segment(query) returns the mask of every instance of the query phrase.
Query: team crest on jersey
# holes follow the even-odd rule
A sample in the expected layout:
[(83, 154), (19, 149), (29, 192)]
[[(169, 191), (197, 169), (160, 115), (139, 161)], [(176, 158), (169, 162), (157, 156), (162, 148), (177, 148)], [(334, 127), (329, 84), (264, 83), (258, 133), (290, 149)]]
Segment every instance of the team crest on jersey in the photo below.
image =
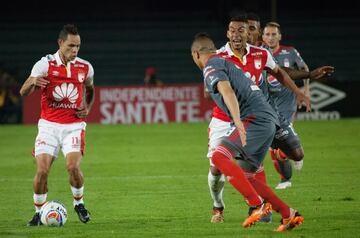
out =
[(81, 84), (84, 80), (85, 78), (85, 73), (83, 71), (79, 71), (78, 74), (78, 80)]
[(261, 69), (262, 64), (262, 60), (260, 59), (256, 59), (255, 58), (254, 63), (255, 68), (259, 70), (260, 69)]

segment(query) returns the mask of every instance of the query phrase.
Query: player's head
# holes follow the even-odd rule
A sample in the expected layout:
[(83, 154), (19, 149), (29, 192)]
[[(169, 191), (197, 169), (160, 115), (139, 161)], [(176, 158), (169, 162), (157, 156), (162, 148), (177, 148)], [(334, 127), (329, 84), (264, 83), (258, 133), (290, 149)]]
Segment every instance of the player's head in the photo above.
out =
[(270, 22), (266, 24), (264, 28), (262, 38), (265, 44), (269, 46), (272, 49), (278, 48), (281, 40), (281, 34), (280, 25), (276, 22)]
[(60, 54), (63, 56), (65, 61), (71, 61), (75, 59), (77, 55), (80, 48), (81, 41), (79, 33), (76, 26), (71, 24), (66, 24), (68, 25), (64, 25), (58, 36), (58, 41)]
[(216, 52), (216, 48), (214, 43), (210, 36), (206, 33), (205, 32), (201, 32), (196, 34), (192, 43), (191, 48), (192, 57), (196, 65), (201, 69), (204, 67), (206, 61), (210, 55)]
[(228, 27), (227, 36), (229, 40), (230, 45), (233, 51), (242, 51), (242, 49), (246, 48), (246, 44), (248, 39), (248, 25), (247, 16), (244, 14), (238, 14), (238, 15), (231, 17)]
[(249, 36), (248, 43), (255, 45), (258, 40), (260, 40), (261, 32), (261, 27), (260, 18), (257, 14), (250, 12), (251, 13), (247, 13), (248, 25)]

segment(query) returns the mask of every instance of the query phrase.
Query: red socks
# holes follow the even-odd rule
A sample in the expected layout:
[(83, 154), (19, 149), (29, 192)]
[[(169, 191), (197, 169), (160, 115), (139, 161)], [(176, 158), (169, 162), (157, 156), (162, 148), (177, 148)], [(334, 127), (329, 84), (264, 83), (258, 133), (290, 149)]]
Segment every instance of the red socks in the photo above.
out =
[(277, 157), (275, 154), (275, 153), (274, 149), (270, 148), (270, 155), (275, 168), (277, 172), (280, 176), (281, 180), (284, 180), (285, 178), (282, 174), (280, 170), (280, 169)]
[(273, 209), (281, 214), (283, 218), (288, 218), (290, 215), (290, 210), (288, 206), (273, 192), (271, 188), (266, 185), (266, 184), (259, 180), (254, 176), (249, 178), (248, 179), (257, 192), (261, 197), (272, 205)]
[(257, 193), (246, 177), (242, 169), (230, 159), (234, 158), (233, 157), (230, 151), (224, 147), (220, 145), (218, 146), (211, 159), (213, 163), (224, 175), (228, 177), (228, 181), (232, 184), (233, 187), (243, 195), (247, 202), (251, 206), (257, 206), (262, 204), (262, 200)]

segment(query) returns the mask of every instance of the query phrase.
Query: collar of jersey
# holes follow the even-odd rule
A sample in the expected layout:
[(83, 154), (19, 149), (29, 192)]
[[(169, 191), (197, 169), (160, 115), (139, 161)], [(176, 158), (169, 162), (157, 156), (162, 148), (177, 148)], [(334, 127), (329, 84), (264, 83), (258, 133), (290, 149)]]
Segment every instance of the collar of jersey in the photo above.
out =
[[(59, 53), (59, 51), (57, 51), (54, 55), (54, 56), (56, 60), (56, 62), (58, 66), (63, 65), (66, 67), (68, 66), (64, 64), (61, 59)], [(76, 60), (76, 58), (72, 61), (69, 62), (73, 64), (74, 64)]]
[(249, 54), (250, 50), (250, 46), (247, 42), (246, 45), (246, 49), (245, 47), (246, 52), (242, 58), (242, 59), (235, 54), (232, 50), (230, 46), (230, 45), (229, 41), (225, 46), (225, 49), (227, 53), (229, 56), (233, 56), (239, 59), (241, 63), (245, 65), (247, 61), (246, 60), (246, 56)]

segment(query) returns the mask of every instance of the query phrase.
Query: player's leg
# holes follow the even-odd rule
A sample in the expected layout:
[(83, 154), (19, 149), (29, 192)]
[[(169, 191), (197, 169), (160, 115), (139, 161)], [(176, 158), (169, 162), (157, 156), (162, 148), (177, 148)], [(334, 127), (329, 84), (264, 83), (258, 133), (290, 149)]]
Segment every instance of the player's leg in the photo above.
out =
[(220, 223), (224, 222), (224, 211), (225, 205), (223, 199), (223, 194), (225, 181), (225, 177), (216, 167), (212, 166), (211, 166), (209, 170), (208, 179), (208, 183), (211, 196), (213, 200), (213, 210), (211, 220), (212, 223)]
[(85, 123), (78, 123), (65, 128), (63, 133), (64, 137), (62, 138), (63, 148), (63, 152), (65, 156), (66, 160), (66, 168), (68, 172), (69, 176), (69, 180), (73, 197), (73, 201), (74, 209), (78, 215), (81, 222), (85, 223), (90, 220), (90, 213), (85, 207), (83, 196), (84, 194), (84, 178), (80, 166), (84, 151), (85, 141), (84, 142), (85, 134), (84, 130), (86, 125)]
[(90, 213), (85, 207), (83, 196), (84, 194), (84, 180), (82, 172), (80, 168), (80, 161), (81, 163), (82, 156), (81, 152), (71, 152), (66, 155), (66, 166), (69, 176), (69, 180), (73, 197), (73, 202), (74, 208), (78, 215), (81, 222), (86, 223), (90, 220)]
[(228, 180), (237, 191), (243, 195), (249, 206), (254, 207), (254, 211), (243, 223), (244, 228), (250, 226), (262, 218), (262, 217), (270, 212), (271, 208), (270, 204), (266, 204), (263, 200), (256, 192), (252, 186), (247, 179), (245, 174), (243, 170), (232, 159), (236, 156), (240, 156), (243, 158), (248, 159), (241, 145), (240, 138), (237, 130), (234, 126), (229, 132), (223, 139), (221, 144), (217, 148), (212, 157), (212, 161), (215, 166), (226, 176), (227, 176)]
[(46, 154), (41, 154), (36, 157), (36, 162), (37, 168), (36, 173), (33, 180), (33, 189), (34, 191), (33, 198), (35, 209), (35, 213), (32, 219), (28, 222), (28, 226), (36, 226), (41, 225), (40, 217), (39, 213), (42, 206), (46, 203), (48, 187), (47, 189), (47, 182), (50, 169), (53, 159), (52, 155)]
[(284, 179), (284, 175), (283, 177), (280, 169), (279, 162), (279, 161), (275, 153), (277, 149), (270, 148), (269, 151), (271, 160), (272, 160), (274, 167), (276, 171), (280, 176), (280, 179), (282, 180)]
[(292, 167), (289, 159), (296, 161), (302, 161), (304, 156), (304, 152), (302, 147), (298, 136), (295, 132), (291, 125), (284, 126), (278, 130), (273, 143), (273, 147), (278, 148), (273, 150), (272, 159), (277, 161), (279, 168), (281, 176), (281, 181), (276, 187), (276, 189), (284, 189), (292, 185), (290, 180), (292, 176)]
[[(261, 181), (266, 185), (266, 177), (264, 167), (262, 162), (266, 154), (267, 149), (269, 144), (272, 140), (273, 134), (274, 129), (268, 129), (276, 126), (271, 123), (265, 122), (265, 126), (262, 122), (256, 122), (256, 120), (249, 123), (246, 129), (247, 133), (247, 145), (244, 149), (249, 158), (247, 161), (242, 158), (236, 162), (244, 169), (246, 175), (252, 169), (257, 172), (254, 174), (257, 180)], [(260, 222), (272, 222), (272, 212), (264, 216), (260, 220)], [(250, 208), (248, 214), (250, 217), (253, 212), (254, 208)]]
[(221, 139), (230, 128), (230, 122), (223, 121), (216, 118), (212, 118), (208, 128), (208, 152), (207, 157), (209, 158), (210, 166), (208, 177), (208, 182), (210, 194), (213, 201), (212, 215), (211, 220), (212, 223), (222, 223), (224, 220), (224, 211), (225, 205), (223, 199), (223, 194), (225, 181), (225, 177), (220, 170), (215, 167), (211, 161), (212, 155), (216, 148), (220, 143), (220, 137)]
[(264, 159), (266, 154), (273, 139), (275, 132), (275, 125), (271, 125), (268, 123), (262, 123), (261, 125), (257, 124), (250, 125), (247, 130), (247, 145), (245, 151), (249, 155), (250, 160), (239, 160), (238, 162), (245, 172), (248, 179), (259, 195), (265, 200), (270, 203), (275, 211), (279, 212), (284, 220), (292, 217), (292, 209), (274, 193), (270, 187), (265, 183), (261, 180), (257, 178), (256, 174), (262, 171), (262, 167), (261, 164)]
[(35, 213), (32, 219), (28, 222), (28, 226), (36, 226), (41, 225), (40, 217), (39, 213), (42, 206), (46, 201), (48, 188), (47, 185), (48, 177), (52, 163), (57, 156), (59, 151), (59, 146), (57, 138), (57, 129), (50, 123), (44, 120), (39, 120), (38, 129), (38, 134), (36, 138), (34, 150), (34, 154), (36, 162), (37, 167), (33, 182), (33, 189), (34, 191), (33, 198), (35, 209)]

